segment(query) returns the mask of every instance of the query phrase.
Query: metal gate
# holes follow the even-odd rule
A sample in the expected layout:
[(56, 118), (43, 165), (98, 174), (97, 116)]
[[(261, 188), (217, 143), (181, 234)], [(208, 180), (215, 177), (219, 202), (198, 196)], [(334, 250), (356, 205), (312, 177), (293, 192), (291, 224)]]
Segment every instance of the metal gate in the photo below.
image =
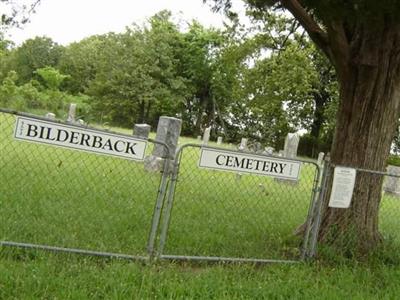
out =
[[(301, 165), (300, 175), (296, 181), (244, 172), (217, 170), (198, 167), (203, 150), (226, 152), (227, 149), (209, 147), (205, 148), (195, 144), (183, 145), (176, 153), (174, 172), (164, 211), (158, 256), (162, 259), (220, 261), (275, 262), (293, 262), (304, 258), (310, 231), (309, 216), (314, 209), (314, 205), (318, 192), (318, 184), (320, 173), (318, 165), (312, 161), (283, 159)], [(254, 155), (253, 163), (270, 159), (279, 160), (283, 158), (228, 150), (233, 155)], [(219, 164), (222, 158), (226, 161), (227, 155), (220, 158)]]
[[(145, 168), (143, 161), (128, 160), (107, 155), (101, 155), (39, 143), (17, 140), (15, 131), (17, 119), (23, 117), (48, 124), (68, 126), (74, 130), (88, 130), (92, 132), (126, 138), (132, 138), (132, 136), (113, 133), (109, 131), (69, 124), (35, 116), (1, 110), (0, 118), (0, 245), (51, 250), (103, 256), (139, 259), (148, 259), (153, 253), (160, 215), (167, 184), (168, 175), (165, 169), (161, 171), (150, 171)], [(150, 139), (142, 141), (147, 144), (145, 155), (150, 155), (155, 145), (165, 148), (164, 153), (168, 153), (168, 146)]]

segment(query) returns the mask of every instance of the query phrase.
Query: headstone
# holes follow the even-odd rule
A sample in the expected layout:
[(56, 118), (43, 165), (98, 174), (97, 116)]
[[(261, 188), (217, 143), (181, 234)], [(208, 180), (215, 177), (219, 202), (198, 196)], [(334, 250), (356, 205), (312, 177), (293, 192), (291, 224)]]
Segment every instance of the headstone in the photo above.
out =
[(298, 134), (294, 133), (290, 133), (289, 132), (285, 140), (284, 153), (284, 157), (289, 158), (296, 158), (297, 156), (297, 151), (299, 143), (299, 138)]
[(55, 115), (56, 114), (49, 112), (44, 116), (47, 118), (51, 120), (55, 120)]
[(263, 152), (262, 145), (260, 142), (255, 142), (254, 147), (254, 152), (258, 154)]
[(239, 151), (243, 151), (247, 150), (247, 143), (248, 139), (247, 138), (243, 138), (242, 137), (241, 142), (238, 149)]
[(200, 135), (198, 135), (197, 138), (198, 141), (201, 141), (202, 140), (202, 136)]
[(223, 140), (223, 137), (219, 136), (217, 139), (217, 145), (221, 145)]
[(203, 136), (203, 140), (202, 144), (205, 146), (207, 146), (210, 138), (211, 127), (209, 127), (205, 129)]
[[(241, 142), (238, 148), (238, 151), (242, 152), (247, 150), (247, 143), (248, 139), (247, 138), (243, 138), (242, 137)], [(242, 173), (238, 172), (237, 174), (236, 172), (236, 181), (240, 181), (242, 176)]]
[(76, 104), (74, 103), (70, 103), (68, 115), (67, 120), (67, 122), (73, 123), (75, 122), (76, 114)]
[(323, 165), (323, 162), (325, 154), (324, 152), (320, 152), (318, 156), (317, 163), (320, 167), (321, 166)]
[(283, 157), (284, 155), (284, 150), (279, 150), (278, 155), (279, 157)]
[[(384, 187), (384, 191), (391, 194), (395, 195), (400, 196), (400, 177), (386, 176)], [(389, 165), (388, 165), (387, 169), (387, 173), (400, 176), (400, 167)]]
[[(181, 130), (182, 120), (176, 118), (163, 116), (159, 120), (156, 136), (156, 140), (165, 143), (169, 147), (170, 151), (170, 158), (172, 158), (175, 154)], [(149, 171), (158, 172), (163, 170), (165, 161), (167, 156), (167, 149), (163, 146), (159, 144), (155, 144), (154, 149), (151, 155), (145, 158), (145, 169)], [(168, 161), (173, 162), (169, 158)]]
[(263, 153), (265, 155), (272, 156), (274, 151), (274, 148), (272, 147), (266, 147)]
[(146, 124), (136, 124), (134, 125), (133, 134), (136, 138), (137, 137), (145, 139), (148, 139), (151, 127), (150, 125)]
[[(288, 133), (287, 138), (286, 136), (285, 143), (283, 153), (283, 157), (288, 158), (295, 159), (297, 156), (297, 151), (299, 143), (299, 138), (298, 134)], [(298, 184), (298, 180), (289, 180), (285, 179), (275, 178), (274, 180), (285, 184), (294, 186)]]
[(82, 126), (86, 125), (86, 124), (83, 119), (78, 119), (78, 124)]

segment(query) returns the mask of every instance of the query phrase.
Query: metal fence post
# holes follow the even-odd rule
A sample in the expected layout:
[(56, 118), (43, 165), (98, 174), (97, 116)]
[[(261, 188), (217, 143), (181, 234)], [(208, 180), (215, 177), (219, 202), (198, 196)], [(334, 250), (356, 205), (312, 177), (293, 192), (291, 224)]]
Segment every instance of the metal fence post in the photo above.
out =
[(313, 215), (314, 213), (315, 207), (318, 201), (318, 196), (320, 191), (319, 186), (318, 186), (321, 174), (320, 166), (317, 166), (317, 171), (314, 178), (314, 183), (313, 190), (311, 198), (311, 205), (310, 205), (307, 217), (306, 226), (304, 236), (303, 245), (301, 253), (301, 260), (305, 259), (307, 254), (307, 250), (311, 228)]
[(314, 257), (316, 253), (318, 235), (321, 222), (322, 214), (322, 210), (325, 196), (327, 189), (327, 185), (330, 177), (330, 173), (329, 171), (331, 166), (330, 163), (330, 158), (326, 157), (323, 170), (321, 188), (318, 201), (316, 205), (316, 213), (311, 235), (312, 235), (310, 243), (310, 247), (309, 252), (307, 256), (310, 258)]
[(148, 253), (151, 261), (155, 255), (154, 247), (157, 236), (160, 220), (162, 210), (165, 196), (168, 184), (169, 173), (170, 167), (171, 155), (169, 147), (165, 143), (154, 141), (154, 142), (162, 145), (166, 148), (167, 153), (163, 169), (163, 172), (156, 202), (152, 219), (152, 225), (149, 236), (147, 250), (148, 248)]
[(161, 230), (159, 246), (158, 253), (160, 256), (163, 253), (167, 237), (168, 230), (169, 226), (174, 197), (176, 184), (179, 170), (180, 159), (182, 152), (180, 147), (176, 153), (175, 158), (173, 162), (173, 167), (171, 181), (170, 186), (168, 192), (166, 205), (163, 222)]

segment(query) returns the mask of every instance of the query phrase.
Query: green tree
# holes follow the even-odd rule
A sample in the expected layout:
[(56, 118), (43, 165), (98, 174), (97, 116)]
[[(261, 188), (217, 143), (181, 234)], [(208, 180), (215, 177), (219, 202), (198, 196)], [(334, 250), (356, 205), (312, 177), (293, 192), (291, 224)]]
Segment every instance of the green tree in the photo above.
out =
[(63, 50), (63, 47), (54, 42), (50, 38), (44, 37), (36, 37), (26, 41), (19, 47), (12, 51), (9, 60), (8, 68), (17, 72), (19, 76), (18, 83), (22, 84), (28, 82), (32, 79), (40, 79), (35, 76), (35, 70), (49, 66), (52, 67), (57, 67), (60, 58)]
[(105, 42), (105, 37), (101, 36), (92, 36), (78, 42), (72, 43), (65, 48), (59, 60), (58, 67), (63, 74), (70, 75), (63, 83), (62, 88), (73, 94), (85, 93), (89, 86), (91, 81), (95, 78), (102, 58), (103, 46)]
[[(335, 68), (338, 80), (340, 97), (334, 139), (331, 151), (331, 159), (334, 164), (380, 171), (384, 171), (397, 124), (400, 110), (400, 51), (400, 21), (399, 17), (400, 7), (397, 1), (384, 0), (380, 1), (364, 0), (352, 1), (280, 0), (248, 0), (246, 4), (260, 11), (266, 11), (270, 8), (288, 10), (308, 33), (313, 42), (327, 57)], [(350, 209), (336, 209), (325, 206), (319, 240), (333, 244), (340, 241), (335, 238), (340, 237), (351, 241), (355, 251), (363, 253), (375, 248), (381, 239), (378, 229), (378, 215), (381, 196), (382, 179), (366, 174), (358, 174)], [(226, 5), (230, 1), (214, 0), (219, 5)]]
[(46, 87), (51, 90), (59, 90), (61, 84), (65, 79), (69, 77), (69, 76), (61, 74), (58, 70), (52, 67), (45, 67), (43, 68), (37, 69), (36, 72), (42, 78), (44, 82)]
[(94, 96), (94, 104), (97, 112), (108, 120), (131, 126), (135, 122), (147, 122), (155, 125), (158, 118), (161, 114), (175, 115), (183, 104), (186, 91), (184, 80), (178, 72), (177, 63), (179, 54), (180, 34), (175, 25), (169, 20), (170, 14), (164, 10), (150, 19), (148, 28), (142, 28), (135, 26), (128, 28), (126, 32), (121, 34), (110, 34), (106, 36), (95, 79), (90, 83), (88, 91), (90, 95)]

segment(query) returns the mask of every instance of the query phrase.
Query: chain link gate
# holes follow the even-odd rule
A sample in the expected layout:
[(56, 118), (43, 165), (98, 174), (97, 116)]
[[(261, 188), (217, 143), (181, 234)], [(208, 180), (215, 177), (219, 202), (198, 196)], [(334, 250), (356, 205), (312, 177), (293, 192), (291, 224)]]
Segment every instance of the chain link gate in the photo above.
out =
[[(383, 241), (388, 245), (397, 249), (400, 248), (400, 238), (398, 222), (400, 215), (400, 174), (397, 168), (397, 174), (390, 172), (390, 168), (387, 172), (348, 167), (356, 171), (355, 183), (362, 180), (367, 181), (376, 186), (382, 186), (380, 198), (377, 228)], [(310, 242), (308, 257), (315, 257), (317, 253), (318, 243), (318, 236), (320, 232), (324, 209), (328, 204), (332, 190), (329, 186), (332, 182), (336, 166), (328, 160), (324, 163), (321, 186), (321, 193), (315, 205), (315, 209), (312, 215)], [(341, 250), (345, 251), (353, 244), (358, 237), (350, 233), (332, 230), (329, 237), (336, 242), (335, 253), (340, 254)], [(344, 226), (349, 228), (354, 225), (352, 219), (348, 219), (348, 215), (344, 214), (341, 218), (337, 219), (338, 224), (340, 223)], [(353, 193), (365, 192), (371, 186), (364, 186), (357, 183)], [(365, 218), (361, 211), (353, 210), (350, 212), (355, 215), (357, 220)], [(350, 208), (330, 208), (334, 210), (346, 210), (350, 211)], [(353, 198), (350, 203), (352, 206)]]
[[(149, 259), (153, 253), (164, 196), (166, 191), (168, 174), (166, 170), (169, 164), (164, 164), (164, 171), (152, 172), (145, 169), (143, 161), (135, 161), (58, 147), (18, 140), (13, 137), (17, 119), (23, 117), (36, 121), (55, 125), (66, 126), (75, 130), (88, 130), (99, 135), (104, 134), (122, 138), (132, 139), (134, 137), (77, 125), (73, 125), (26, 114), (0, 110), (0, 218), (1, 222), (0, 245), (68, 252), (102, 256), (135, 259)], [(164, 154), (169, 152), (166, 145), (150, 139), (142, 142), (147, 144), (145, 155), (151, 154), (155, 145), (165, 148)], [(122, 141), (118, 146), (124, 145)]]
[[(292, 262), (304, 259), (309, 240), (311, 213), (314, 209), (314, 203), (318, 193), (319, 167), (315, 162), (304, 160), (293, 160), (276, 157), (272, 158), (302, 164), (298, 180), (288, 180), (253, 174), (198, 168), (202, 149), (227, 151), (221, 148), (204, 147), (194, 144), (183, 145), (176, 153), (174, 172), (164, 210), (158, 255), (162, 259), (216, 261), (271, 262)], [(236, 151), (228, 151), (234, 155), (255, 155)], [(260, 159), (273, 159), (269, 156), (256, 155)]]

